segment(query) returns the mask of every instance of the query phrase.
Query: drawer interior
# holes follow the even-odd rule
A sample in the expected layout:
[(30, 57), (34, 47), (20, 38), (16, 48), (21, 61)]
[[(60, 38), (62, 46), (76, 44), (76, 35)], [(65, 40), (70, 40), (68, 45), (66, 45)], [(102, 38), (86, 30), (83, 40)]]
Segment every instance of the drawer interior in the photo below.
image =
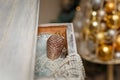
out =
[[(38, 31), (37, 35), (38, 37), (37, 41), (36, 58), (35, 76), (35, 80), (54, 80), (55, 77), (56, 79), (56, 77), (61, 79), (61, 80), (65, 80), (63, 72), (64, 74), (65, 72), (65, 76), (66, 75), (70, 74), (71, 75), (70, 79), (73, 78), (75, 78), (71, 80), (76, 80), (76, 78), (80, 78), (76, 76), (79, 76), (79, 72), (80, 74), (82, 73), (78, 71), (78, 67), (77, 66), (81, 65), (77, 63), (79, 62), (79, 61), (77, 53), (75, 40), (74, 35), (73, 28), (72, 24), (64, 24), (66, 25), (59, 24), (61, 25), (57, 24), (43, 24), (38, 27)], [(47, 49), (46, 45), (48, 38), (53, 34), (57, 34), (63, 36), (65, 39), (65, 46), (61, 53), (63, 53), (58, 57), (60, 58), (58, 58), (53, 61), (50, 61), (52, 60), (48, 58), (46, 54), (47, 54)], [(77, 73), (74, 76), (74, 69)], [(73, 66), (75, 62), (76, 62), (76, 66)], [(69, 71), (72, 71), (72, 73), (69, 73)], [(62, 79), (63, 77), (64, 79)]]
[(54, 34), (58, 34), (64, 37), (65, 39), (65, 46), (67, 50), (67, 33), (66, 35), (67, 30), (67, 26), (63, 25), (59, 25), (61, 26), (39, 26), (38, 29), (38, 36), (42, 33), (47, 33)]
[[(55, 34), (57, 34), (63, 36), (65, 39), (65, 52), (62, 53), (64, 54), (60, 56), (63, 58), (65, 58), (67, 56), (68, 52), (67, 48), (68, 50), (67, 46), (68, 48), (67, 43), (67, 26), (61, 25), (59, 26), (40, 26), (38, 27), (38, 31), (37, 35), (38, 37), (37, 42), (36, 57), (36, 62), (37, 66), (41, 66), (42, 60), (41, 61), (41, 57), (47, 54), (46, 44), (48, 37), (47, 37), (50, 33), (50, 35)], [(35, 77), (37, 78), (37, 77), (41, 78), (44, 77), (45, 79), (45, 76), (40, 76), (45, 73), (40, 73), (39, 71), (35, 73)], [(47, 56), (43, 58), (42, 59), (46, 59), (47, 57)]]

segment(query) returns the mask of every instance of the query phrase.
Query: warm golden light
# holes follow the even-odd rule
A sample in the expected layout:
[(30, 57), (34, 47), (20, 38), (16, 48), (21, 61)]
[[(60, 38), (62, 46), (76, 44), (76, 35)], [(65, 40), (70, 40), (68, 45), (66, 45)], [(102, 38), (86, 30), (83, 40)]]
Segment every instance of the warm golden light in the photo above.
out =
[(76, 11), (80, 11), (81, 10), (80, 6), (77, 6), (76, 9)]
[(120, 34), (118, 37), (117, 35), (116, 42), (120, 44)]
[(88, 29), (85, 30), (87, 34), (90, 34), (90, 30)]
[(112, 13), (110, 12), (114, 11), (115, 7), (114, 2), (108, 2), (109, 3), (106, 3), (105, 9), (108, 13)]
[(99, 13), (99, 14), (101, 17), (105, 15), (105, 11), (104, 10), (100, 10)]
[(98, 58), (104, 61), (107, 61), (113, 59), (113, 57), (112, 46), (110, 45), (100, 44), (102, 45), (98, 47), (98, 55), (97, 53)]
[(97, 14), (96, 10), (95, 12), (94, 10), (92, 13), (93, 16), (96, 16)]
[(106, 45), (105, 47), (104, 45), (103, 50), (105, 53), (109, 52), (109, 49)]
[(97, 39), (102, 40), (104, 38), (104, 34), (105, 33), (101, 32), (97, 34)]
[(113, 2), (109, 2), (108, 5), (109, 8), (113, 8), (114, 7), (114, 3)]
[(91, 24), (95, 27), (98, 26), (98, 22), (96, 21), (95, 21)]
[(115, 38), (114, 46), (116, 51), (120, 51), (120, 34), (116, 36), (118, 37)]
[(119, 16), (117, 15), (113, 15), (112, 18), (114, 20), (118, 20), (119, 18)]

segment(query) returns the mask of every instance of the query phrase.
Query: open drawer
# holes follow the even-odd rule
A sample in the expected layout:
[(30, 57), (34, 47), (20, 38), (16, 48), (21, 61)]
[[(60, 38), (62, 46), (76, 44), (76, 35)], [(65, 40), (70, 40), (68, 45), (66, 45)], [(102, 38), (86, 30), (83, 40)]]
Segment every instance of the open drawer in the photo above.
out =
[[(60, 80), (78, 80), (76, 79), (80, 80), (84, 80), (84, 71), (81, 60), (80, 56), (77, 53), (77, 51), (75, 39), (73, 28), (73, 27), (72, 23), (67, 23), (63, 24), (43, 24), (38, 27), (38, 34), (36, 54), (36, 58), (35, 73), (35, 80), (55, 80), (53, 79)], [(54, 35), (55, 34), (60, 35), (64, 37), (65, 41), (65, 47), (64, 47), (62, 56), (61, 56), (57, 59), (56, 60), (52, 60), (48, 59), (47, 54), (47, 40), (48, 40), (50, 36)]]

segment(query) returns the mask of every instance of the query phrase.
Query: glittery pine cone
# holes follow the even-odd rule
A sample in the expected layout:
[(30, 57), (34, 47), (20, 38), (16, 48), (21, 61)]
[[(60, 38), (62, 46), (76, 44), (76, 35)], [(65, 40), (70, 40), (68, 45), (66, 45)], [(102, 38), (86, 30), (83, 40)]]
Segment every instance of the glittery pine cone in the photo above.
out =
[(47, 57), (52, 60), (54, 60), (58, 58), (59, 58), (60, 54), (61, 55), (63, 47), (64, 49), (65, 42), (63, 37), (59, 35), (52, 35), (52, 37), (51, 35), (47, 41)]

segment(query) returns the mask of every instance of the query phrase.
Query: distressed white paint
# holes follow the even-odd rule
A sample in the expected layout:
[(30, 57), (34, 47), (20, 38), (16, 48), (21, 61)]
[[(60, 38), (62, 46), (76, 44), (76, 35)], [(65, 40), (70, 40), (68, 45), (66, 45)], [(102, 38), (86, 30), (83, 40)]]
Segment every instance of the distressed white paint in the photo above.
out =
[(37, 30), (38, 18), (38, 8), (39, 0), (0, 0), (0, 80), (33, 80), (34, 70), (35, 47)]
[[(79, 56), (80, 62), (82, 66), (80, 66), (81, 68), (80, 72), (83, 74), (81, 74), (82, 78), (81, 76), (82, 79), (79, 80), (85, 80), (83, 78), (85, 77), (84, 70), (82, 63), (81, 58), (78, 54), (76, 46), (75, 35), (74, 36), (73, 24), (71, 23), (51, 23), (49, 24), (41, 24), (40, 27), (50, 27), (48, 26), (52, 27), (57, 26), (62, 26), (62, 25), (66, 26), (67, 30), (66, 32), (67, 34), (66, 33), (67, 37), (67, 43), (68, 53), (69, 57), (70, 55), (74, 55)], [(52, 77), (48, 77), (50, 78), (46, 77), (39, 77), (37, 75), (35, 80), (54, 80), (54, 78)], [(76, 80), (79, 78), (70, 78), (70, 80)], [(59, 78), (59, 80), (65, 80), (63, 78)]]

